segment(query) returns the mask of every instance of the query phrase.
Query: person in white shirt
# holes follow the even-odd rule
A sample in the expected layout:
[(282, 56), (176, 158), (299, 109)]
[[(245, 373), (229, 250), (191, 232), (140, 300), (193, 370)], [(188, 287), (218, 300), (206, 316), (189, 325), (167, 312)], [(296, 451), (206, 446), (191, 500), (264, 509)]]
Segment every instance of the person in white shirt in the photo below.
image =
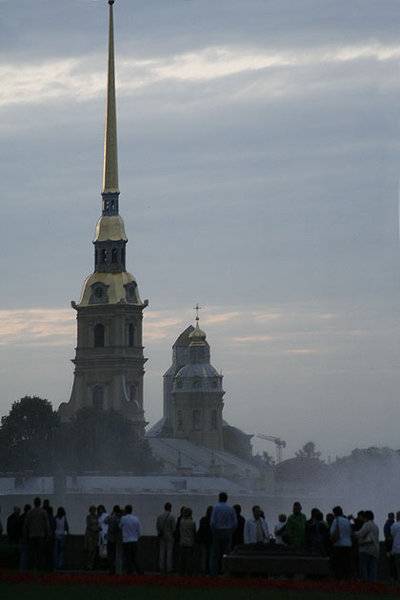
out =
[(377, 526), (374, 522), (374, 515), (372, 511), (367, 510), (364, 514), (365, 521), (361, 528), (357, 531), (354, 534), (358, 541), (359, 559), (359, 572), (362, 580), (372, 582), (376, 581), (377, 577), (378, 563), (380, 547), (379, 546), (379, 530)]
[(142, 572), (138, 565), (137, 554), (138, 541), (141, 536), (141, 526), (138, 517), (132, 514), (132, 506), (128, 504), (125, 508), (124, 514), (121, 518), (119, 527), (120, 526), (122, 533), (122, 541), (123, 551), (124, 569), (127, 574), (132, 574), (135, 570), (137, 574), (141, 574)]
[(392, 549), (392, 554), (394, 559), (395, 567), (396, 571), (397, 581), (400, 582), (400, 510), (396, 514), (396, 522), (392, 525), (390, 530), (391, 536), (393, 540)]
[(107, 558), (107, 550), (108, 518), (109, 516), (104, 505), (99, 505), (97, 508), (98, 523), (100, 528), (99, 537), (99, 558), (103, 559)]
[(54, 543), (54, 566), (56, 570), (61, 570), (64, 566), (64, 555), (65, 537), (69, 532), (69, 527), (67, 519), (65, 510), (63, 507), (59, 507), (56, 514), (55, 520)]
[(252, 508), (253, 518), (246, 521), (244, 531), (244, 544), (265, 544), (269, 542), (270, 538), (268, 526), (264, 518), (260, 506), (257, 505)]
[(336, 506), (332, 511), (335, 516), (330, 529), (330, 535), (333, 546), (332, 549), (332, 567), (334, 575), (337, 579), (349, 579), (352, 574), (352, 530), (350, 522), (348, 518), (343, 516), (343, 511), (340, 506)]

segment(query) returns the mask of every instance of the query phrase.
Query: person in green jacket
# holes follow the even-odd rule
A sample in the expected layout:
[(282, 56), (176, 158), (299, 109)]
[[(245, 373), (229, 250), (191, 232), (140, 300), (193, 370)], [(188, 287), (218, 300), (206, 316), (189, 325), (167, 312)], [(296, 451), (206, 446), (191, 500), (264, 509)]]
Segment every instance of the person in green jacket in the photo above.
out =
[(287, 538), (287, 542), (289, 546), (300, 548), (305, 546), (305, 541), (306, 517), (302, 512), (302, 507), (299, 502), (295, 502), (293, 506), (293, 510), (292, 515), (288, 518), (285, 531), (285, 535)]

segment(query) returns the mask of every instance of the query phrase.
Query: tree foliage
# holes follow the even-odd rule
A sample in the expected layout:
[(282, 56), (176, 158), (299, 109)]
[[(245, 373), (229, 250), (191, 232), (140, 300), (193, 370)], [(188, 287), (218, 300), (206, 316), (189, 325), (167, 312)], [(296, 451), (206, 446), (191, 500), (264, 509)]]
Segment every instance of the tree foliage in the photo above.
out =
[(21, 400), (14, 402), (9, 414), (1, 418), (0, 439), (0, 458), (3, 471), (31, 471), (36, 472), (40, 471), (44, 474), (51, 471), (54, 465), (54, 454), (52, 450), (60, 428), (59, 418), (49, 401), (35, 396), (25, 396)]
[(161, 464), (154, 459), (147, 440), (138, 440), (134, 424), (116, 411), (99, 411), (93, 408), (85, 408), (79, 411), (70, 422), (61, 423), (50, 402), (38, 397), (27, 396), (13, 404), (9, 414), (1, 419), (0, 436), (0, 463), (2, 472), (21, 472), (39, 475), (53, 474), (60, 471), (75, 473), (93, 472), (111, 474), (126, 472), (137, 474), (160, 471)]
[(255, 463), (260, 469), (264, 469), (269, 470), (275, 466), (275, 460), (272, 455), (270, 455), (267, 451), (263, 451), (262, 454), (256, 454), (253, 459)]
[(149, 471), (158, 471), (160, 464), (153, 458), (147, 440), (138, 440), (134, 424), (119, 413), (113, 410), (99, 411), (93, 408), (82, 408), (66, 426), (63, 434), (66, 435), (68, 451), (65, 462), (67, 469), (76, 472), (84, 472), (93, 471), (111, 474), (118, 472), (128, 472), (138, 474), (143, 474)]
[(321, 452), (316, 451), (316, 446), (314, 442), (310, 441), (309, 441), (298, 451), (295, 454), (297, 458), (312, 460), (310, 459), (316, 460), (314, 459), (320, 460)]

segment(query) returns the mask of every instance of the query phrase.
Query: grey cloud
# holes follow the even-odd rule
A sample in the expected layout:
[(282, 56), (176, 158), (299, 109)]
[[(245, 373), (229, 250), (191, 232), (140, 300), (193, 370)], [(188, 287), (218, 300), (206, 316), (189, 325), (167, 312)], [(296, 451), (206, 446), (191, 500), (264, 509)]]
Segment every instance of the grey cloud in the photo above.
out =
[[(393, 0), (353, 0), (351, 4), (343, 0), (302, 0), (294, 3), (290, 0), (219, 0), (218, 4), (211, 0), (148, 0), (145, 4), (131, 0), (120, 0), (116, 17), (119, 30), (119, 48), (133, 47), (137, 54), (165, 53), (202, 47), (206, 45), (226, 43), (233, 44), (247, 40), (251, 43), (269, 44), (277, 48), (286, 46), (307, 47), (327, 42), (345, 44), (349, 38), (356, 41), (363, 39), (379, 39), (398, 40), (397, 21), (397, 2)], [(76, 54), (80, 55), (92, 52), (94, 47), (102, 49), (104, 45), (105, 17), (106, 2), (86, 0), (40, 0), (33, 6), (31, 0), (0, 4), (1, 47), (4, 53), (23, 56), (28, 48), (30, 55), (47, 56), (49, 49), (55, 57)]]

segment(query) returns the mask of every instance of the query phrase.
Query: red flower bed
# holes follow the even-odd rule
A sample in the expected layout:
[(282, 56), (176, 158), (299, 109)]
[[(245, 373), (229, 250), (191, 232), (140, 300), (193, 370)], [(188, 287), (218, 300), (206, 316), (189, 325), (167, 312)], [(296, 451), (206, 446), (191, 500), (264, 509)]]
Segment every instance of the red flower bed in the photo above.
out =
[(352, 593), (357, 594), (362, 593), (384, 595), (400, 596), (400, 588), (395, 588), (382, 583), (371, 584), (354, 581), (341, 582), (333, 580), (314, 581), (306, 580), (289, 580), (269, 579), (212, 577), (186, 577), (174, 576), (164, 577), (159, 575), (123, 576), (112, 576), (100, 574), (42, 574), (20, 573), (9, 571), (0, 571), (0, 582), (13, 583), (32, 583), (44, 585), (84, 585), (107, 586), (140, 586), (179, 587), (205, 589), (222, 588), (241, 588), (301, 591), (317, 591), (329, 593)]

